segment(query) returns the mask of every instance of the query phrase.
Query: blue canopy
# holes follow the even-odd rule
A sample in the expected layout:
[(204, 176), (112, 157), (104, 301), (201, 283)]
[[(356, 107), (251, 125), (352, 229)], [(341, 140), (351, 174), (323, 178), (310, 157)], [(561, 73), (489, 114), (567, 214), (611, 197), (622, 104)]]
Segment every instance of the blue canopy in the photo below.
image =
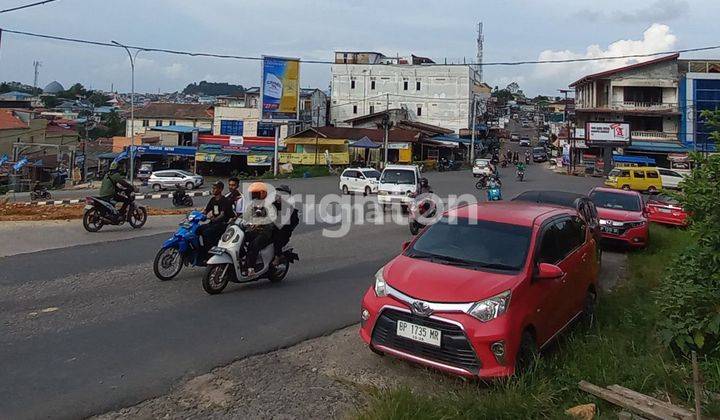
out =
[(655, 165), (655, 159), (649, 157), (641, 156), (614, 155), (613, 160), (617, 163), (631, 163), (649, 165)]
[(350, 144), (349, 143), (349, 147), (357, 148), (361, 148), (372, 149), (380, 148), (381, 146), (380, 144), (373, 141), (365, 135), (364, 137)]

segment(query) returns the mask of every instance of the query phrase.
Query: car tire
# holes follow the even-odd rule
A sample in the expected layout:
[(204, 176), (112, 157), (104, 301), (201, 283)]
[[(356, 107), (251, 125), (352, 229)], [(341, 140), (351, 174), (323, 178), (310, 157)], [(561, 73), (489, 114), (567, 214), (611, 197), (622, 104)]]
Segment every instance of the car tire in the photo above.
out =
[(153, 184), (152, 187), (153, 190), (157, 192), (161, 191), (162, 189), (162, 188), (161, 184)]
[(371, 188), (368, 186), (366, 186), (364, 191), (364, 195), (367, 196), (369, 196), (372, 192)]
[(590, 327), (594, 326), (595, 318), (595, 311), (597, 307), (597, 293), (592, 289), (588, 289), (585, 297), (583, 303), (583, 314), (582, 316), (585, 323)]
[(653, 195), (658, 193), (658, 191), (656, 187), (654, 186), (650, 186), (648, 189), (648, 193)]
[(347, 195), (349, 194), (349, 190), (347, 186), (348, 185), (343, 185), (342, 188), (342, 193), (343, 195)]
[(515, 362), (515, 375), (518, 376), (528, 373), (534, 366), (539, 354), (535, 338), (529, 330), (525, 330), (522, 335)]
[(185, 187), (187, 190), (191, 190), (195, 188), (195, 187), (194, 183), (190, 182), (187, 182), (185, 185)]
[(630, 191), (631, 190), (630, 186), (626, 184), (627, 185), (624, 185), (620, 188), (626, 191)]

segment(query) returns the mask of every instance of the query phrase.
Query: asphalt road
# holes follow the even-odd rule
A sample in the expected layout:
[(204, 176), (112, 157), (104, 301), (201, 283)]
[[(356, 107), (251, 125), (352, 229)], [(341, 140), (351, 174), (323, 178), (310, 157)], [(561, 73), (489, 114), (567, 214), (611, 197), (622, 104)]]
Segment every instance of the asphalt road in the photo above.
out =
[[(126, 406), (163, 393), (181, 378), (197, 375), (240, 358), (287, 346), (358, 322), (360, 296), (372, 282), (375, 271), (399, 252), (402, 243), (410, 238), (407, 226), (391, 224), (353, 226), (349, 234), (335, 240), (322, 235), (323, 226), (300, 226), (292, 241), (301, 258), (283, 282), (275, 285), (265, 281), (242, 286), (230, 285), (222, 295), (208, 296), (200, 286), (201, 269), (187, 269), (171, 282), (160, 282), (152, 275), (152, 259), (167, 234), (64, 248), (0, 258), (0, 408), (0, 418), (79, 418)], [(503, 195), (508, 198), (527, 189), (560, 189), (586, 193), (599, 180), (556, 175), (538, 165), (529, 165), (525, 182), (515, 182), (511, 168), (504, 169)], [(474, 189), (474, 180), (468, 171), (427, 174), (434, 191), (441, 195), (467, 193), (483, 194)], [(335, 178), (289, 181), (296, 192), (321, 194), (338, 192)], [(115, 233), (102, 231), (110, 241)]]

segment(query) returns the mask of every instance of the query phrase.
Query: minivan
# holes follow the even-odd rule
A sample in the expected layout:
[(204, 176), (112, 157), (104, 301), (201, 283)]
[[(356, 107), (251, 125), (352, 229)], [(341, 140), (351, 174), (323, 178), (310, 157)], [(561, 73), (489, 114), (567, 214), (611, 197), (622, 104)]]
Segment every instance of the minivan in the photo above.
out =
[(651, 193), (657, 193), (663, 186), (662, 181), (657, 167), (622, 167), (612, 169), (604, 183), (608, 187), (627, 190), (643, 191), (647, 191)]
[(385, 205), (396, 203), (406, 206), (412, 203), (420, 191), (420, 181), (421, 177), (418, 165), (388, 165), (382, 172), (378, 187), (378, 203)]

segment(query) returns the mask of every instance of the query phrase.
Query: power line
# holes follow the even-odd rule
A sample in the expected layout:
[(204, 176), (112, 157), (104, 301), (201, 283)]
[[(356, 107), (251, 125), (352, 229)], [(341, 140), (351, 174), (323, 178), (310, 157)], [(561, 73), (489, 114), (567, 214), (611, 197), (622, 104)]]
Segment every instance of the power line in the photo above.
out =
[[(668, 51), (660, 51), (651, 53), (622, 55), (603, 57), (545, 60), (504, 61), (500, 62), (466, 63), (457, 63), (445, 64), (441, 63), (423, 64), (422, 67), (443, 66), (513, 66), (533, 64), (554, 64), (583, 62), (606, 61), (633, 58), (643, 58), (680, 53), (687, 53), (720, 49), (720, 45), (709, 46)], [(262, 61), (263, 57), (188, 51), (149, 47), (127, 45), (126, 47), (131, 49), (149, 52), (157, 52), (195, 57), (201, 57), (257, 61)], [(41, 34), (24, 31), (1, 29), (3, 32), (25, 36), (91, 45), (117, 48), (121, 48), (121, 46), (106, 42), (87, 40), (60, 36)], [(299, 61), (306, 64), (339, 64), (354, 65), (346, 63), (335, 63), (334, 61), (324, 60), (300, 59)], [(405, 67), (408, 65), (392, 64), (368, 64), (368, 65)], [(35, 4), (40, 4), (58, 0), (46, 0)], [(21, 8), (33, 6), (27, 5)], [(10, 11), (15, 9), (5, 10)]]
[(0, 14), (15, 11), (45, 4), (57, 1), (58, 0), (43, 0), (45, 1), (40, 1), (33, 3), (2, 10), (0, 10)]

